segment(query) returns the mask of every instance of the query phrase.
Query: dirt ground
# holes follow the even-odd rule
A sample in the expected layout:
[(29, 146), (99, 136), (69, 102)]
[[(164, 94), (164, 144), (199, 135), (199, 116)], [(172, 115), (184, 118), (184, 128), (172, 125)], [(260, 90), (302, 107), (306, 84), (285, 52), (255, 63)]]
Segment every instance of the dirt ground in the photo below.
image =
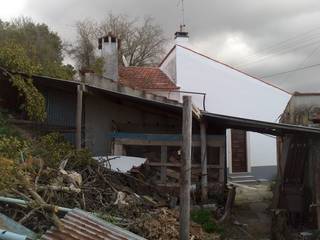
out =
[(272, 197), (272, 193), (270, 187), (270, 183), (261, 183), (259, 184), (249, 185), (249, 188), (245, 188), (237, 187), (237, 191), (235, 205), (233, 211), (233, 216), (231, 222), (226, 226), (224, 226), (224, 239), (233, 240), (253, 240), (266, 240), (270, 239), (271, 217), (268, 211), (271, 201)]

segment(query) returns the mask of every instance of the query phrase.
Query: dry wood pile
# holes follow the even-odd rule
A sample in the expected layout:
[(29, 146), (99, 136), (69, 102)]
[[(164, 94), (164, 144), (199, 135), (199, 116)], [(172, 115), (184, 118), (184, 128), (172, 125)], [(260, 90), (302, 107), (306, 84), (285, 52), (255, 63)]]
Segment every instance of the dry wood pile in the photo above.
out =
[[(84, 168), (79, 169), (71, 170), (68, 166), (68, 161), (62, 161), (58, 168), (41, 167), (37, 173), (33, 175), (32, 174), (24, 175), (22, 181), (18, 186), (7, 191), (5, 196), (23, 199), (29, 201), (28, 206), (0, 203), (0, 212), (5, 214), (37, 233), (42, 233), (48, 229), (53, 225), (59, 225), (59, 218), (65, 214), (58, 211), (55, 206), (61, 206), (67, 208), (80, 208), (93, 213), (104, 219), (138, 234), (149, 239), (178, 239), (179, 221), (177, 212), (168, 208), (169, 197), (152, 185), (143, 180), (145, 177), (141, 174), (137, 177), (129, 173), (123, 173), (111, 171), (98, 162), (91, 162)], [(193, 239), (204, 239), (204, 234), (200, 226), (193, 224), (192, 230)]]
[[(153, 176), (157, 174), (145, 166), (130, 173), (122, 173), (113, 171), (105, 167), (105, 163), (94, 160), (88, 150), (77, 151), (70, 145), (63, 141), (58, 134), (50, 134), (36, 138), (15, 136), (11, 134), (4, 134), (0, 134), (0, 197), (24, 200), (25, 204), (0, 201), (0, 212), (20, 223), (40, 235), (54, 225), (58, 227), (61, 223), (61, 218), (65, 216), (66, 211), (59, 211), (58, 206), (71, 209), (78, 208), (94, 213), (99, 217), (149, 239), (178, 239), (179, 219), (176, 211), (168, 208), (171, 201), (169, 193), (158, 189), (153, 181)], [(193, 239), (204, 239), (204, 234), (199, 225), (193, 225), (192, 229)]]

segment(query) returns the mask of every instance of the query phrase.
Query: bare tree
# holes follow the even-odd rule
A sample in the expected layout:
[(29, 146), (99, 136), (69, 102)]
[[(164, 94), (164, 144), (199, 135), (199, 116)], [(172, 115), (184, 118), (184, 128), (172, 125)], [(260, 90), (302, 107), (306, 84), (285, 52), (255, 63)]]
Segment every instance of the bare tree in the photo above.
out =
[(78, 69), (84, 68), (88, 68), (94, 64), (95, 60), (95, 45), (92, 40), (93, 38), (93, 28), (94, 30), (92, 23), (89, 21), (85, 20), (85, 21), (78, 22), (76, 25), (77, 31), (77, 38), (76, 42), (72, 45), (67, 46), (67, 52), (76, 60), (77, 64)]
[(125, 56), (130, 66), (135, 66), (154, 65), (159, 62), (164, 53), (164, 47), (167, 41), (164, 35), (164, 33), (160, 26), (154, 23), (154, 20), (150, 17), (144, 18), (143, 20), (137, 19), (132, 19), (125, 15), (114, 15), (110, 13), (105, 20), (98, 23), (88, 20), (78, 22), (77, 27), (78, 39), (70, 52), (74, 56), (78, 63), (79, 67), (90, 67), (95, 63), (97, 56), (95, 49), (97, 49), (97, 39), (105, 35), (110, 32), (114, 34), (120, 39), (121, 45), (119, 52), (119, 58)]

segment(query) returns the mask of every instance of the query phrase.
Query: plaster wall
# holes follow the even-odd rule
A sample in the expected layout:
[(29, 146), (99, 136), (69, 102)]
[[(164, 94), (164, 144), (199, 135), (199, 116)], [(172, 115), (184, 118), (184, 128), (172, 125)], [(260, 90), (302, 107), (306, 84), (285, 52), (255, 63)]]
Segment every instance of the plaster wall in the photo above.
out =
[(108, 134), (114, 131), (145, 133), (162, 133), (173, 134), (181, 132), (181, 121), (177, 121), (161, 114), (157, 114), (152, 112), (148, 113), (145, 109), (141, 109), (128, 104), (124, 101), (115, 102), (101, 96), (90, 95), (85, 97), (85, 138), (86, 146), (92, 151), (94, 155), (99, 156), (105, 155), (111, 153), (111, 142), (107, 138), (107, 134)]
[(171, 53), (168, 55), (163, 64), (161, 64), (160, 69), (170, 78), (172, 82), (176, 83), (176, 49), (173, 49)]
[(181, 101), (181, 93), (177, 91), (178, 92), (174, 92), (165, 90), (148, 90), (148, 92), (153, 94), (167, 98), (172, 100)]
[[(251, 77), (247, 75), (183, 47), (177, 45), (175, 53), (176, 55), (177, 77), (177, 83), (181, 88), (182, 91), (189, 91), (204, 92), (207, 94), (206, 99), (206, 110), (214, 113), (257, 120), (273, 122), (277, 122), (279, 117), (283, 112), (291, 96), (290, 94)], [(248, 135), (248, 161), (251, 167), (276, 165), (276, 139), (272, 137), (256, 133), (249, 132)], [(193, 102), (201, 109), (203, 109), (202, 96), (193, 95)]]
[(316, 107), (320, 107), (320, 94), (318, 95), (294, 95), (290, 101), (289, 105), (288, 105), (291, 110), (298, 110), (308, 108)]

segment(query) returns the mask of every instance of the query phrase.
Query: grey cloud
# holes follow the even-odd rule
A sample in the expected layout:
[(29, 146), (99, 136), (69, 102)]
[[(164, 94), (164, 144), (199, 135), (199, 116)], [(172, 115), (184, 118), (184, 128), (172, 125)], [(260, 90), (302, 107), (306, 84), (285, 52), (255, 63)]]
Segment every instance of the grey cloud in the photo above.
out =
[[(266, 1), (248, 0), (185, 0), (185, 17), (192, 42), (210, 57), (217, 57), (221, 60), (236, 65), (247, 60), (238, 52), (232, 52), (233, 48), (227, 49), (226, 40), (231, 36), (238, 36), (242, 43), (249, 47), (252, 52), (262, 55), (261, 50), (268, 46), (276, 44), (295, 35), (317, 27), (320, 20), (320, 1), (316, 0), (270, 0)], [(53, 27), (66, 40), (74, 40), (75, 32), (74, 25), (77, 20), (89, 18), (100, 21), (109, 12), (126, 14), (133, 17), (153, 16), (157, 22), (162, 26), (168, 37), (173, 37), (173, 33), (178, 29), (180, 16), (180, 12), (177, 6), (179, 0), (57, 0), (53, 1), (29, 0), (24, 13), (38, 21), (42, 21)], [(289, 53), (266, 59), (267, 60), (240, 69), (259, 76), (289, 70), (298, 66), (315, 50), (317, 44), (296, 50)], [(297, 83), (301, 78), (308, 79), (314, 78), (314, 71), (320, 72), (320, 68), (296, 74), (290, 74), (283, 76), (284, 80), (274, 79), (268, 80), (291, 89), (295, 86), (300, 87)], [(316, 62), (320, 54), (320, 50), (305, 63), (312, 64)], [(313, 36), (315, 41), (320, 40), (320, 30), (318, 35)]]

